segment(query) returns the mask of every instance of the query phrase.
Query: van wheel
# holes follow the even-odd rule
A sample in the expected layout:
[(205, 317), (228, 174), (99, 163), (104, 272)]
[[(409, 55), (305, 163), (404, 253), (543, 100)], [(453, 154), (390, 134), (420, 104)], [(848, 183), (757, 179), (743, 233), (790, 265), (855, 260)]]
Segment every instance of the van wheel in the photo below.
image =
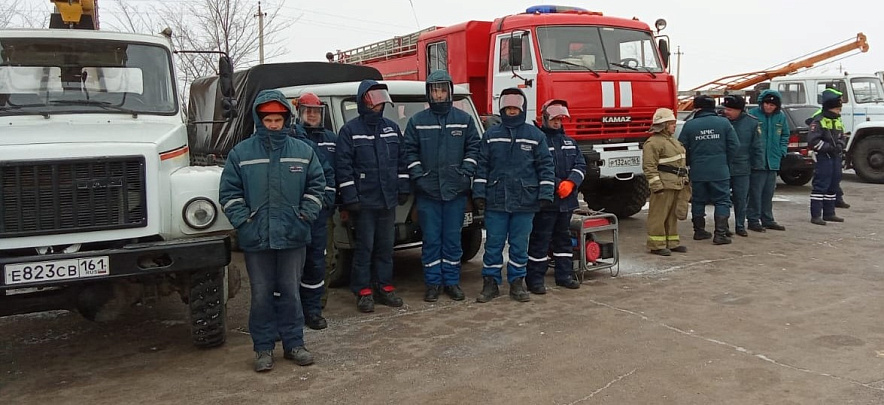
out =
[(780, 172), (779, 175), (783, 182), (789, 185), (796, 186), (802, 186), (808, 183), (812, 179), (813, 175), (813, 171), (807, 170), (799, 171), (801, 170), (792, 170), (790, 171)]
[(864, 138), (860, 141), (852, 155), (853, 166), (858, 176), (866, 182), (877, 183), (884, 183), (884, 135), (875, 135)]
[(188, 295), (189, 317), (192, 341), (195, 346), (202, 348), (208, 348), (218, 346), (224, 343), (226, 339), (226, 301), (225, 280), (226, 276), (225, 267), (210, 269), (202, 269), (191, 274), (188, 287)]
[(476, 256), (482, 245), (482, 227), (474, 227), (472, 228), (467, 228), (462, 231), (462, 243), (463, 253), (461, 261), (464, 263), (471, 260)]

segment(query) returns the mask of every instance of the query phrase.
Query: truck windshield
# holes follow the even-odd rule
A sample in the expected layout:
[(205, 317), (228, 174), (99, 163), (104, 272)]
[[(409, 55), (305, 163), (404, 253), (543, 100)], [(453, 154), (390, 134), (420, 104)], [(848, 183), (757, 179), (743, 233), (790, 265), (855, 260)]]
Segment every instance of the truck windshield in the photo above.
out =
[(855, 98), (855, 102), (859, 104), (868, 103), (875, 103), (884, 102), (884, 92), (882, 92), (881, 83), (878, 78), (867, 77), (869, 78), (857, 78), (851, 79), (851, 85)]
[[(391, 95), (394, 105), (394, 107), (386, 106), (384, 110), (384, 117), (398, 123), (403, 133), (408, 121), (413, 115), (430, 107), (429, 106), (425, 96), (398, 96)], [(475, 114), (475, 110), (469, 98), (464, 95), (455, 95), (453, 102), (453, 106), (466, 112), (472, 116), (476, 122), (477, 127), (481, 126)], [(350, 98), (343, 101), (342, 108), (345, 123), (346, 122), (358, 116), (357, 105), (354, 98)]]
[(147, 44), (105, 40), (30, 38), (0, 38), (0, 115), (75, 113), (138, 113), (171, 115), (177, 113), (177, 100), (171, 73), (171, 56), (166, 48)]
[(586, 71), (590, 69), (594, 71), (628, 71), (661, 73), (663, 69), (658, 57), (658, 53), (650, 32), (619, 28), (588, 26), (549, 26), (536, 28), (542, 64), (547, 71)]

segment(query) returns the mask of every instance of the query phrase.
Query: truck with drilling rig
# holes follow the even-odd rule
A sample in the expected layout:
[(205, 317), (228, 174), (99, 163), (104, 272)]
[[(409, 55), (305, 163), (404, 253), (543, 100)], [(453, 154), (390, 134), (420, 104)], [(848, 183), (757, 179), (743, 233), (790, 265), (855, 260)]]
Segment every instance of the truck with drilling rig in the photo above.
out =
[(551, 98), (568, 100), (571, 119), (563, 124), (567, 133), (576, 139), (587, 160), (590, 170), (580, 189), (589, 207), (627, 217), (639, 212), (647, 200), (649, 189), (641, 169), (641, 146), (646, 139), (654, 111), (661, 107), (676, 109), (676, 88), (674, 78), (667, 70), (669, 51), (667, 38), (657, 35), (667, 25), (663, 19), (655, 21), (656, 32), (639, 20), (614, 17), (580, 8), (559, 6), (534, 6), (522, 13), (501, 17), (491, 21), (470, 21), (446, 27), (432, 27), (407, 35), (327, 55), (330, 61), (376, 67), (387, 80), (425, 80), (429, 73), (438, 69), (447, 70), (457, 84), (468, 89), (485, 123), (495, 123), (501, 90), (518, 86), (528, 97), (528, 117), (535, 118), (538, 107)]
[[(100, 31), (95, 0), (58, 0), (48, 29), (0, 31), (0, 178), (0, 317), (58, 309), (77, 311), (90, 320), (104, 321), (126, 313), (127, 308), (138, 302), (149, 303), (161, 296), (177, 293), (189, 309), (190, 338), (197, 347), (222, 345), (226, 336), (226, 301), (236, 293), (239, 273), (230, 270), (229, 234), (231, 227), (218, 206), (218, 190), (221, 168), (192, 166), (184, 116), (178, 97), (170, 34), (153, 36)], [(230, 93), (231, 60), (222, 54), (219, 64), (223, 85)]]

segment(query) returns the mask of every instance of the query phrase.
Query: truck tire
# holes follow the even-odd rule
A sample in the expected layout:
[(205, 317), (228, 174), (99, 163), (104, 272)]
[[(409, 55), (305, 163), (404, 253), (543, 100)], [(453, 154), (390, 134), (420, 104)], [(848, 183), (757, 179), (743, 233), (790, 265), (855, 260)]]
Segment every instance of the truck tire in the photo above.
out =
[(225, 267), (199, 270), (191, 274), (188, 291), (189, 321), (190, 321), (192, 342), (196, 347), (207, 348), (218, 346), (224, 343), (226, 339), (226, 297), (225, 284), (226, 274)]
[(867, 182), (880, 184), (884, 182), (884, 135), (873, 135), (865, 138), (860, 141), (852, 153), (852, 158), (853, 166), (858, 176), (863, 180)]
[(813, 171), (805, 170), (793, 170), (789, 171), (781, 171), (779, 175), (783, 182), (789, 185), (796, 186), (802, 186), (808, 183), (812, 179), (813, 175)]
[(350, 273), (352, 267), (353, 257), (353, 249), (334, 248), (334, 255), (335, 259), (333, 265), (327, 265), (327, 278), (329, 287), (341, 287), (345, 286), (349, 283)]
[(461, 262), (464, 263), (471, 260), (476, 256), (482, 245), (482, 227), (474, 227), (472, 228), (467, 228), (462, 231), (462, 243), (463, 253)]
[(585, 200), (589, 208), (599, 211), (599, 210), (616, 215), (619, 218), (625, 218), (636, 214), (641, 211), (647, 200), (650, 194), (649, 186), (644, 176), (637, 176), (628, 181), (612, 180), (603, 181), (600, 186), (595, 188), (584, 195)]

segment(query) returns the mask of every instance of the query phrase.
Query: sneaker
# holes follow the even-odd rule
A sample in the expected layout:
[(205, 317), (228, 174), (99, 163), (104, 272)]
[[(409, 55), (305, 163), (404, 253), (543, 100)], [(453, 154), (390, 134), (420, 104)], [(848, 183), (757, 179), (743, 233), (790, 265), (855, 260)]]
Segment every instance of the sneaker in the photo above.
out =
[(299, 346), (289, 350), (284, 351), (284, 358), (289, 360), (293, 360), (297, 365), (301, 366), (305, 366), (310, 365), (314, 363), (314, 356), (303, 346)]
[(662, 248), (664, 249), (660, 249), (650, 250), (650, 253), (653, 254), (663, 256), (671, 256), (671, 250), (666, 248)]
[(440, 294), (441, 286), (437, 285), (428, 285), (424, 297), (424, 302), (437, 302)]
[(548, 292), (543, 284), (538, 284), (536, 285), (529, 285), (528, 287), (528, 291), (533, 294), (540, 295), (546, 294)]
[(774, 230), (781, 231), (785, 231), (786, 228), (783, 226), (775, 222), (773, 222), (773, 223), (765, 225), (764, 224), (764, 228)]
[(305, 317), (305, 326), (313, 330), (321, 330), (327, 328), (327, 320), (319, 314), (306, 314)]
[(826, 221), (819, 217), (814, 217), (811, 219), (811, 223), (818, 225), (822, 225), (824, 226), (827, 224)]
[(764, 227), (759, 224), (755, 223), (756, 224), (749, 224), (748, 229), (752, 231), (757, 232), (763, 233), (767, 231), (766, 230), (765, 227)]
[(403, 306), (403, 300), (397, 296), (392, 286), (385, 286), (375, 290), (375, 294), (377, 303), (383, 305), (391, 307), (399, 307)]
[(273, 360), (272, 351), (267, 350), (265, 351), (260, 351), (256, 352), (256, 355), (254, 365), (256, 372), (263, 372), (272, 370), (273, 366)]
[(456, 284), (454, 285), (444, 286), (444, 292), (453, 300), (457, 301), (461, 301), (465, 299), (465, 295), (460, 286)]
[(556, 281), (556, 285), (559, 286), (564, 287), (568, 289), (579, 289), (580, 287), (580, 282), (572, 278), (566, 281), (560, 282), (561, 281)]
[(686, 246), (680, 245), (669, 249), (671, 252), (686, 253), (688, 250)]
[(361, 295), (357, 297), (357, 308), (360, 312), (367, 313), (374, 312), (374, 300), (372, 294), (366, 295)]
[(826, 217), (825, 215), (823, 218), (824, 221), (831, 222), (844, 222), (844, 219), (840, 217), (834, 215)]

